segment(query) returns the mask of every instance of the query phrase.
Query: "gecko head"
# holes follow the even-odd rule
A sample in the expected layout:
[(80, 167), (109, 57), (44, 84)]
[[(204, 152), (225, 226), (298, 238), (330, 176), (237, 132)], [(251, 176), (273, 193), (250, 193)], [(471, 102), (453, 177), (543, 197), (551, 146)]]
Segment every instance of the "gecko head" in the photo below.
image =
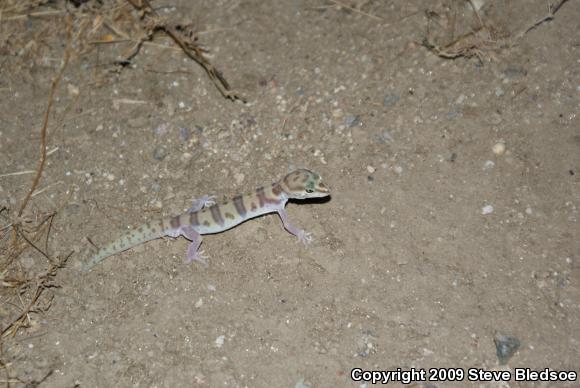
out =
[(279, 183), (283, 191), (287, 194), (288, 198), (300, 199), (325, 197), (330, 195), (330, 191), (322, 181), (321, 176), (314, 172), (304, 169), (298, 169), (286, 175)]

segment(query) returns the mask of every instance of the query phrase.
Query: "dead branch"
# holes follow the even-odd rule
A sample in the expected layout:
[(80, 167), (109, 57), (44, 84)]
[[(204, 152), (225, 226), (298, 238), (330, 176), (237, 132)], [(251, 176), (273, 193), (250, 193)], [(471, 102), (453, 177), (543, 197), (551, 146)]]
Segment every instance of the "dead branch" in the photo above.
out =
[(175, 26), (164, 22), (157, 13), (151, 6), (147, 0), (127, 0), (140, 14), (146, 25), (146, 35), (137, 42), (132, 51), (125, 59), (127, 63), (135, 56), (137, 55), (144, 42), (153, 39), (155, 32), (159, 31), (163, 32), (173, 40), (189, 58), (193, 60), (201, 66), (219, 91), (224, 97), (233, 101), (238, 100), (245, 102), (245, 99), (232, 90), (229, 84), (220, 71), (216, 68), (205, 58), (203, 49), (193, 41), (182, 39)]
[(544, 23), (550, 21), (554, 19), (555, 15), (559, 10), (568, 0), (560, 0), (558, 3), (549, 5), (547, 15), (539, 19), (526, 29), (518, 34), (513, 40), (516, 41), (522, 38), (526, 34), (539, 26)]
[(68, 255), (63, 257), (55, 264), (50, 263), (48, 270), (34, 279), (5, 279), (6, 284), (19, 284), (26, 287), (30, 283), (34, 282), (36, 285), (35, 289), (29, 302), (5, 327), (1, 328), (0, 337), (1, 338), (8, 336), (14, 336), (21, 327), (27, 327), (29, 320), (29, 314), (34, 312), (38, 313), (44, 311), (50, 307), (52, 298), (49, 300), (48, 305), (44, 308), (37, 308), (35, 307), (44, 291), (49, 288), (59, 287), (51, 282), (52, 281), (60, 268), (64, 267), (73, 252), (70, 252)]
[[(468, 0), (477, 18), (480, 25), (478, 29), (463, 35), (449, 43), (442, 45), (436, 44), (431, 38), (429, 32), (429, 24), (427, 36), (423, 40), (422, 45), (441, 58), (452, 59), (463, 57), (467, 58), (476, 56), (482, 62), (484, 52), (491, 53), (500, 49), (512, 47), (526, 34), (544, 23), (554, 19), (555, 15), (568, 0), (561, 0), (554, 4), (549, 5), (547, 15), (539, 19), (528, 27), (513, 37), (506, 39), (496, 39), (494, 29), (483, 21), (472, 1)], [(436, 13), (428, 11), (427, 16), (430, 23)]]
[(40, 150), (41, 154), (39, 164), (36, 175), (34, 179), (31, 187), (27, 195), (22, 203), (17, 217), (21, 217), (30, 199), (38, 186), (44, 167), (46, 159), (46, 134), (50, 115), (52, 108), (55, 93), (58, 85), (68, 64), (70, 57), (72, 41), (72, 18), (70, 14), (67, 17), (66, 27), (67, 33), (67, 44), (63, 55), (63, 59), (61, 67), (55, 78), (53, 79), (44, 116), (43, 125), (41, 129), (41, 141)]

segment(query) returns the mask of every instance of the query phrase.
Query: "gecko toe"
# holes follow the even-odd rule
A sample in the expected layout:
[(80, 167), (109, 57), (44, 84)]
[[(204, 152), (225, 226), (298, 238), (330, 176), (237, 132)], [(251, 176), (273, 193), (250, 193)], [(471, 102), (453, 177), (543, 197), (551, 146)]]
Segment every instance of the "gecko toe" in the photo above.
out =
[(306, 245), (310, 244), (313, 240), (312, 234), (309, 232), (304, 231), (300, 231), (300, 233), (298, 237), (300, 242), (301, 242)]
[(194, 262), (194, 261), (203, 264), (207, 266), (208, 262), (207, 261), (209, 257), (206, 255), (204, 255), (204, 251), (198, 251), (191, 255), (188, 255), (186, 261), (187, 264)]

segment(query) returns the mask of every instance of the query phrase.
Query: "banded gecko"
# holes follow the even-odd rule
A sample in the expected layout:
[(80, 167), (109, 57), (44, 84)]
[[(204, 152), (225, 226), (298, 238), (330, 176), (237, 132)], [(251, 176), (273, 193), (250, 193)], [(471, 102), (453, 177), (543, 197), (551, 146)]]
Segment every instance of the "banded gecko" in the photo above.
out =
[(231, 200), (216, 205), (212, 197), (206, 196), (194, 201), (193, 206), (186, 213), (169, 218), (146, 223), (124, 234), (97, 251), (83, 266), (86, 272), (106, 258), (145, 242), (165, 236), (176, 238), (181, 235), (192, 242), (187, 249), (187, 262), (197, 261), (205, 263), (207, 257), (199, 250), (202, 240), (201, 235), (218, 233), (232, 228), (249, 219), (270, 213), (278, 213), (285, 229), (307, 245), (311, 240), (311, 234), (290, 224), (285, 209), (288, 199), (301, 199), (325, 197), (330, 195), (330, 191), (324, 184), (320, 175), (305, 169), (299, 169), (287, 174), (284, 178), (268, 187), (260, 187), (250, 194), (234, 196)]

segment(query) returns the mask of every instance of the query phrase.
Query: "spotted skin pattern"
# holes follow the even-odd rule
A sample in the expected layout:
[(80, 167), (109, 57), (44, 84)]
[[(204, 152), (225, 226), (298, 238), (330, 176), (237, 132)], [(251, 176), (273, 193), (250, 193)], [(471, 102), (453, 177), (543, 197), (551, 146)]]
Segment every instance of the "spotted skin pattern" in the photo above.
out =
[(181, 236), (191, 241), (187, 251), (187, 262), (195, 261), (206, 263), (206, 256), (199, 250), (202, 240), (202, 235), (222, 232), (232, 228), (250, 219), (269, 213), (278, 213), (285, 229), (307, 245), (312, 239), (311, 234), (295, 227), (289, 223), (285, 207), (289, 199), (301, 199), (325, 197), (330, 195), (330, 191), (317, 173), (304, 169), (298, 169), (288, 174), (281, 180), (269, 186), (260, 187), (250, 194), (236, 196), (229, 200), (222, 203), (215, 203), (213, 197), (206, 196), (194, 201), (193, 205), (186, 213), (154, 222), (149, 222), (126, 233), (99, 250), (83, 265), (86, 272), (106, 258), (148, 241), (166, 236), (175, 238)]

